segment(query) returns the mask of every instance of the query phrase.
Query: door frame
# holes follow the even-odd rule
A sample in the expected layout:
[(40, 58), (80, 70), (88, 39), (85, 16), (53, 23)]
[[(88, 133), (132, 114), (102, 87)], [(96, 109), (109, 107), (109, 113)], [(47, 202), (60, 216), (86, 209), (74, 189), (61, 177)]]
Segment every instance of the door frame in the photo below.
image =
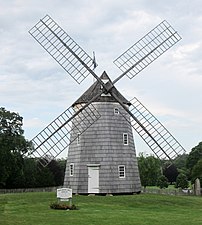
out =
[[(88, 170), (88, 191), (89, 195), (91, 193), (99, 193), (99, 176), (100, 164), (87, 164)], [(98, 177), (94, 177), (94, 178), (96, 182), (95, 186), (92, 185), (92, 180), (90, 180), (91, 178), (89, 173), (91, 173), (89, 172), (93, 170), (97, 170), (99, 172), (95, 175)]]

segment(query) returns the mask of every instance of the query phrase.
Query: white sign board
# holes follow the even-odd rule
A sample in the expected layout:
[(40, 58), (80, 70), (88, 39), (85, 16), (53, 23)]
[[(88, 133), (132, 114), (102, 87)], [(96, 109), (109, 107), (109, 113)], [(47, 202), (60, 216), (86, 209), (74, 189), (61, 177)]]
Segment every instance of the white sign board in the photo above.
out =
[(57, 189), (57, 198), (58, 198), (62, 201), (68, 201), (69, 198), (72, 198), (72, 189), (68, 188), (59, 188), (61, 189)]

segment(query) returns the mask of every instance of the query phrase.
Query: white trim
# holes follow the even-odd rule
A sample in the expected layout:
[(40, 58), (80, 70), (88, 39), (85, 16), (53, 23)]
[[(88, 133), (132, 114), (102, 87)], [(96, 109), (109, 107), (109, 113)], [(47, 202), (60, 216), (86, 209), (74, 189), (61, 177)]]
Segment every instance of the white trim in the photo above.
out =
[(110, 79), (101, 79), (104, 84), (106, 84), (109, 80)]
[(77, 134), (77, 145), (80, 145), (80, 135), (82, 134), (78, 133)]
[(104, 94), (106, 93), (102, 93), (101, 96), (102, 97), (110, 97), (112, 95), (110, 93)]
[(74, 163), (71, 163), (69, 166), (69, 175), (72, 176), (74, 175)]
[[(105, 84), (110, 80), (107, 79), (101, 79), (104, 84)], [(104, 95), (104, 93), (100, 96), (112, 96), (110, 95)], [(103, 88), (102, 84), (100, 87), (101, 91)]]
[(119, 113), (119, 109), (118, 108), (114, 108), (114, 115), (118, 115)]
[[(125, 178), (125, 165), (119, 165), (118, 168), (118, 172), (119, 178)], [(123, 170), (122, 171), (122, 169), (123, 169)]]
[(128, 145), (128, 133), (123, 133), (123, 145)]
[(87, 167), (100, 167), (102, 165), (98, 164), (87, 164)]

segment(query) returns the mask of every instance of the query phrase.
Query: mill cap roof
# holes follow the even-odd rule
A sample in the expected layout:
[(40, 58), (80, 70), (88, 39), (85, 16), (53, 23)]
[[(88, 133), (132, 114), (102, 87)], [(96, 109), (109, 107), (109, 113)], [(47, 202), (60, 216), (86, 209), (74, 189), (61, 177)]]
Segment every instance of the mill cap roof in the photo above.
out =
[[(78, 104), (85, 103), (89, 102), (93, 97), (100, 93), (101, 93), (102, 88), (100, 83), (97, 81), (91, 85), (73, 104), (72, 106), (74, 106)], [(95, 102), (117, 102), (111, 95), (110, 93), (106, 94), (102, 93), (104, 94), (99, 95), (99, 97), (98, 98), (93, 101)], [(114, 85), (112, 88), (112, 92), (119, 98), (122, 103), (127, 105), (131, 105), (131, 104), (115, 87)], [(112, 83), (111, 79), (109, 77), (105, 71), (104, 71), (100, 77), (104, 83), (110, 82)]]

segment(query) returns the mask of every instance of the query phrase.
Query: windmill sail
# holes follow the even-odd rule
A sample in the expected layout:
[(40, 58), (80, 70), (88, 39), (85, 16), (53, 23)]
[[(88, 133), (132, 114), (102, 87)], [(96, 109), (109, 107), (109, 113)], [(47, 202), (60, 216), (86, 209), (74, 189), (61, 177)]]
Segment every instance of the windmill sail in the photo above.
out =
[(42, 19), (32, 28), (31, 28), (29, 32), (44, 49), (60, 64), (63, 68), (76, 82), (80, 84), (91, 72), (89, 72), (89, 68), (92, 67), (93, 59), (73, 40), (54, 20), (49, 16), (47, 15)]
[[(66, 110), (52, 122), (35, 137), (32, 140), (34, 150), (28, 155), (30, 156), (40, 158), (40, 163), (45, 167), (51, 160), (55, 158), (59, 155), (65, 150), (66, 150), (70, 143), (71, 143), (78, 137), (71, 137), (70, 134), (74, 129), (74, 133), (81, 134), (93, 124), (97, 120), (100, 118), (100, 114), (98, 112), (92, 104), (91, 104), (86, 107), (80, 111), (80, 109), (70, 107)], [(71, 119), (74, 118), (74, 120)]]
[(171, 134), (159, 121), (150, 111), (146, 109), (144, 105), (136, 98), (134, 98), (130, 101), (131, 103), (130, 110), (133, 115), (133, 117), (131, 117), (131, 121), (130, 121), (132, 126), (141, 137), (151, 149), (156, 156), (161, 159), (169, 160), (171, 161), (175, 159), (176, 157), (185, 153), (185, 150), (179, 143)]
[[(114, 62), (123, 73), (112, 82), (104, 83), (95, 73), (91, 67), (95, 66), (95, 62), (68, 34), (49, 16), (47, 15), (39, 21), (29, 32), (44, 49), (64, 68), (67, 73), (75, 79), (77, 83), (80, 83), (90, 74), (94, 76), (102, 87), (96, 95), (82, 108), (76, 112), (71, 108), (68, 109), (58, 117), (33, 139), (34, 148), (32, 155), (39, 158), (43, 158), (42, 164), (45, 166), (54, 158), (58, 156), (71, 143), (77, 138), (75, 135), (70, 137), (70, 131), (75, 130), (72, 133), (80, 135), (97, 120), (100, 116), (91, 103), (96, 99), (100, 97), (102, 93), (109, 94), (121, 105), (132, 118), (132, 125), (135, 129), (158, 157), (172, 160), (178, 155), (183, 153), (184, 149), (159, 121), (136, 99), (134, 98), (131, 105), (132, 109), (131, 111), (122, 103), (119, 97), (114, 91), (113, 85), (125, 75), (131, 79), (181, 39), (179, 35), (170, 25), (167, 21), (163, 21), (114, 61)], [(78, 121), (84, 121), (82, 124)]]
[(29, 32), (38, 42), (66, 71), (71, 76), (80, 84), (91, 73), (97, 80), (74, 104), (51, 123), (32, 140), (34, 149), (31, 155), (40, 158), (40, 162), (44, 167), (54, 158), (69, 146), (67, 164), (66, 168), (64, 186), (68, 187), (72, 187), (74, 193), (139, 193), (141, 190), (141, 186), (132, 131), (132, 127), (135, 129), (156, 155), (157, 157), (171, 160), (184, 153), (184, 149), (160, 122), (135, 98), (132, 101), (131, 110), (129, 109), (130, 103), (118, 92), (113, 85), (125, 75), (132, 78), (182, 38), (175, 31), (165, 20), (146, 35), (118, 58), (113, 62), (124, 72), (112, 82), (105, 72), (99, 78), (95, 73), (93, 69), (97, 66), (96, 62), (60, 27), (48, 16), (44, 16)]
[(148, 33), (114, 61), (114, 63), (123, 73), (120, 77), (116, 79), (114, 83), (120, 79), (120, 78), (126, 74), (131, 79), (135, 76), (161, 55), (165, 52), (181, 39), (181, 38), (178, 33), (174, 30), (168, 22), (164, 20), (163, 22), (162, 22)]

